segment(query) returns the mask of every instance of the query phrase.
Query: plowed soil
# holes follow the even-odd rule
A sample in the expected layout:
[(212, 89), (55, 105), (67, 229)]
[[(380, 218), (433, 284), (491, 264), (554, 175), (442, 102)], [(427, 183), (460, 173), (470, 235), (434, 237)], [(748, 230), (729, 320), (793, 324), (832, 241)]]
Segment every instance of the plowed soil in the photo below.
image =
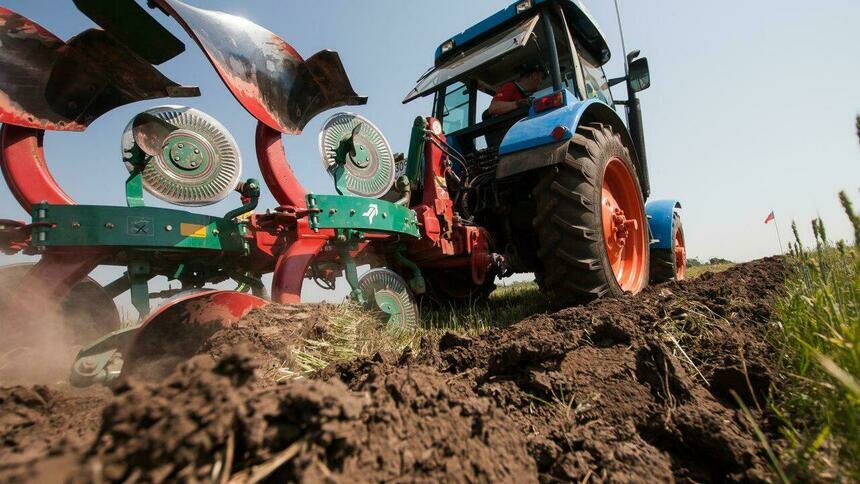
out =
[(771, 308), (786, 274), (781, 260), (773, 258), (745, 264), (718, 274), (706, 274), (692, 281), (655, 286), (641, 294), (535, 316), (515, 325), (468, 338), (451, 333), (423, 340), (419, 353), (383, 354), (329, 367), (312, 378), (273, 383), (264, 375), (275, 359), (289, 358), (288, 340), (261, 334), (254, 329), (288, 325), (290, 334), (304, 337), (319, 330), (317, 322), (298, 324), (286, 315), (298, 311), (272, 307), (251, 314), (242, 332), (225, 335), (205, 353), (179, 366), (170, 376), (158, 382), (128, 381), (112, 391), (17, 387), (0, 391), (0, 480), (153, 481), (281, 482), (286, 481), (556, 481), (756, 481), (769, 479), (762, 451), (740, 412), (735, 395), (757, 414), (774, 376), (765, 334), (769, 331)]

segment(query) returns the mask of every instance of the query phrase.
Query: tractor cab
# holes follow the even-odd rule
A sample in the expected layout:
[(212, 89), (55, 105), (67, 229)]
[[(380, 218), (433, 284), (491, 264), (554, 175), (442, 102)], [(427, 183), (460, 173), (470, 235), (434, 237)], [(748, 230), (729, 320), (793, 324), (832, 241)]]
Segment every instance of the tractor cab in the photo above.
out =
[[(460, 222), (485, 228), (492, 236), (492, 246), (504, 262), (502, 272), (533, 272), (541, 287), (587, 300), (609, 293), (637, 292), (647, 282), (649, 241), (644, 206), (650, 191), (637, 92), (650, 86), (647, 60), (634, 51), (624, 57), (626, 76), (609, 80), (602, 67), (611, 59), (606, 39), (585, 7), (573, 0), (520, 0), (442, 43), (436, 51), (434, 66), (422, 75), (403, 102), (433, 94), (432, 132), (445, 157), (442, 184), (454, 203), (453, 210)], [(611, 86), (626, 83), (627, 100), (612, 99)], [(500, 89), (509, 98), (506, 105), (496, 104), (491, 114), (488, 108)], [(676, 227), (669, 215), (676, 209), (674, 202), (660, 220), (669, 220), (666, 226)], [(536, 70), (547, 72), (539, 81), (523, 76)], [(615, 105), (626, 106), (627, 124), (616, 111)], [(603, 249), (593, 243), (599, 238), (604, 241)]]
[[(509, 129), (520, 120), (578, 101), (594, 98), (612, 107), (610, 86), (602, 67), (610, 58), (609, 49), (601, 32), (584, 8), (569, 0), (525, 0), (514, 4), (442, 43), (436, 53), (435, 66), (421, 77), (403, 102), (432, 94), (435, 98), (433, 116), (442, 121), (442, 127), (450, 143), (466, 154), (487, 150), (498, 152)], [(490, 116), (487, 110), (494, 95), (503, 85), (518, 80), (518, 68), (525, 64), (540, 64), (547, 73), (538, 89), (529, 95), (535, 100), (531, 108), (525, 107), (497, 116)]]

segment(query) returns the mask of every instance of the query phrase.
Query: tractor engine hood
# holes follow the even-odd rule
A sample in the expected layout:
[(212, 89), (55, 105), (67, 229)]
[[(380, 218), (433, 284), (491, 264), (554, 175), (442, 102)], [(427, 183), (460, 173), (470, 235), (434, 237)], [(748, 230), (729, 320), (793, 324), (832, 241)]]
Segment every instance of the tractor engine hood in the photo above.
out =
[(354, 92), (338, 54), (328, 50), (320, 51), (305, 61), (289, 43), (270, 31), (246, 19), (225, 13), (197, 8), (176, 0), (155, 0), (156, 4), (176, 20), (198, 44), (236, 99), (257, 119), (271, 128), (286, 134), (299, 134), (307, 123), (320, 112), (339, 106), (365, 104), (367, 99)]

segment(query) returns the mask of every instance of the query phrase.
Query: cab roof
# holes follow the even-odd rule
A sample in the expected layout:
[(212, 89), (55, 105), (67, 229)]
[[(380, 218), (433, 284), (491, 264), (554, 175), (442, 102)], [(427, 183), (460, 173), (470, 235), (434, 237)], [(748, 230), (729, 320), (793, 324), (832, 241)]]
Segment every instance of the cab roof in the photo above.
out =
[[(438, 66), (454, 53), (459, 51), (480, 39), (485, 35), (501, 26), (509, 23), (514, 19), (530, 15), (542, 5), (558, 4), (562, 7), (572, 33), (578, 36), (588, 50), (602, 65), (609, 61), (611, 55), (605, 37), (597, 24), (587, 9), (580, 1), (570, 0), (518, 0), (502, 10), (448, 39), (437, 48), (435, 55), (435, 65)], [(443, 54), (443, 46), (453, 41), (453, 48)]]

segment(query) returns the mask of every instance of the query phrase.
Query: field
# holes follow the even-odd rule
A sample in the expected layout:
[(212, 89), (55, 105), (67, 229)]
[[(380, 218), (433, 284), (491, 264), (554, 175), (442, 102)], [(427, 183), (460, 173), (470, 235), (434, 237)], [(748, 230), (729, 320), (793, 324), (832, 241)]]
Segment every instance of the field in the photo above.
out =
[(716, 481), (849, 480), (857, 477), (858, 280), (856, 246), (830, 244), (819, 221), (815, 222), (818, 245), (809, 249), (794, 245), (790, 256), (708, 268), (685, 281), (654, 286), (637, 295), (566, 308), (544, 298), (535, 285), (526, 282), (502, 288), (488, 302), (425, 312), (423, 327), (408, 331), (379, 328), (377, 315), (348, 306), (316, 305), (270, 306), (249, 314), (236, 328), (215, 333), (195, 357), (164, 377), (136, 375), (115, 388), (74, 389), (62, 384), (0, 388), (0, 482), (210, 481), (227, 482), (357, 480), (510, 481)]

